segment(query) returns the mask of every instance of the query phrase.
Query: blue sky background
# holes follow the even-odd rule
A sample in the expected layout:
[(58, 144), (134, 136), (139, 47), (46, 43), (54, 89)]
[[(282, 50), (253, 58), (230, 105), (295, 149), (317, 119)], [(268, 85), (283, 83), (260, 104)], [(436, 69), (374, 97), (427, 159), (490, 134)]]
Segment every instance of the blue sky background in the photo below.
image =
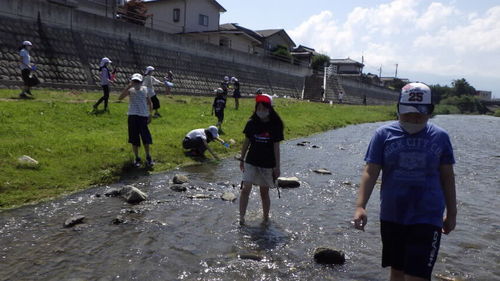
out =
[(364, 72), (378, 74), (381, 68), (383, 77), (394, 77), (397, 63), (397, 77), (430, 84), (451, 85), (453, 80), (464, 78), (478, 90), (487, 90), (493, 92), (494, 97), (500, 98), (500, 0), (465, 0), (443, 1), (411, 0), (378, 1), (358, 0), (347, 1), (337, 0), (312, 0), (308, 1), (288, 0), (217, 0), (228, 12), (221, 14), (221, 23), (237, 23), (242, 26), (254, 30), (284, 28), (296, 44), (310, 47), (333, 58), (351, 58), (361, 62), (363, 56), (365, 63)]

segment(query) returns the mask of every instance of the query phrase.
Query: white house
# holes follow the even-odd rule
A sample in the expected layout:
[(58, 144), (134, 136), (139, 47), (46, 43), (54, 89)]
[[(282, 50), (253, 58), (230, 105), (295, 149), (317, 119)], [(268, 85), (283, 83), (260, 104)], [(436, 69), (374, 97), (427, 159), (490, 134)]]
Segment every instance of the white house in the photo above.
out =
[(170, 33), (191, 33), (213, 31), (218, 31), (220, 23), (220, 13), (227, 11), (215, 0), (151, 0), (143, 3), (145, 3), (148, 9), (147, 13), (153, 15), (146, 21), (146, 26), (155, 29), (164, 31)]

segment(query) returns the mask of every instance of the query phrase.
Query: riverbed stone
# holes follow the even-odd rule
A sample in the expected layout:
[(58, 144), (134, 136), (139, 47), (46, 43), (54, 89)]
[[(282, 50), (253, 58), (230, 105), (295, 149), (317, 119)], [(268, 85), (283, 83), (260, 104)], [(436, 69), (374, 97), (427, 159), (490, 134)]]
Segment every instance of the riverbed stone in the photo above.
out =
[(225, 201), (234, 201), (238, 198), (237, 197), (234, 193), (230, 192), (224, 192), (226, 193), (222, 194), (221, 199)]
[(320, 169), (313, 170), (313, 172), (320, 174), (331, 174), (333, 173), (328, 170), (324, 168), (320, 168)]
[(134, 204), (139, 203), (147, 199), (147, 195), (143, 192), (137, 188), (131, 185), (126, 185), (120, 190), (120, 194), (125, 198), (128, 203)]
[(345, 262), (345, 253), (342, 251), (329, 247), (319, 247), (315, 250), (314, 257), (314, 258), (317, 263), (324, 264), (344, 264)]
[(81, 215), (77, 215), (69, 218), (63, 223), (63, 225), (65, 228), (69, 228), (72, 227), (77, 224), (83, 223), (85, 216)]
[(248, 254), (240, 254), (239, 257), (241, 259), (247, 259), (257, 261), (262, 261), (263, 259), (262, 257), (256, 254), (252, 254), (246, 253)]
[(179, 192), (183, 192), (187, 190), (187, 184), (175, 184), (170, 187), (171, 190)]
[(279, 177), (278, 180), (278, 186), (284, 188), (295, 188), (300, 186), (300, 183), (297, 177)]
[(188, 182), (188, 178), (184, 175), (178, 174), (176, 174), (173, 179), (173, 183), (176, 184), (181, 184), (186, 183)]
[(192, 199), (212, 199), (212, 196), (207, 194), (195, 194), (193, 195), (187, 196), (187, 198)]
[(120, 190), (116, 188), (111, 188), (107, 190), (104, 194), (105, 196), (110, 197), (119, 196), (120, 194)]

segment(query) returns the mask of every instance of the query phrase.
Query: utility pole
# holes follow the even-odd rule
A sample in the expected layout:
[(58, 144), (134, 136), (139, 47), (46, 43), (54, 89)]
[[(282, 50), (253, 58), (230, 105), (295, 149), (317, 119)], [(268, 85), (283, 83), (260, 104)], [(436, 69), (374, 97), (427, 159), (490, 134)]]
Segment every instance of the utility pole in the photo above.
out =
[(395, 78), (397, 78), (397, 73), (398, 65), (397, 62), (395, 66), (396, 66), (395, 74)]
[(379, 77), (381, 77), (382, 69), (382, 65), (381, 63), (379, 70)]

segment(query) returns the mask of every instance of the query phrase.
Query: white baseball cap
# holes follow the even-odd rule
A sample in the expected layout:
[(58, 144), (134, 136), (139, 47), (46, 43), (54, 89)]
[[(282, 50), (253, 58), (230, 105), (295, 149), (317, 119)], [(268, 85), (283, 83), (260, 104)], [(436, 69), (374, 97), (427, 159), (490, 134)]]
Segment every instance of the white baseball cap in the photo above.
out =
[(112, 63), (112, 62), (109, 58), (105, 57), (101, 60), (100, 65), (100, 67), (102, 67), (107, 63)]
[(147, 75), (150, 71), (154, 71), (154, 67), (153, 66), (149, 66), (146, 68), (145, 75)]
[(208, 131), (212, 134), (213, 138), (217, 138), (219, 136), (217, 127), (215, 126), (210, 126), (208, 129)]
[(213, 92), (219, 93), (223, 93), (224, 92), (222, 88), (218, 88)]
[(430, 88), (426, 85), (422, 83), (417, 82), (415, 83), (410, 83), (404, 86), (401, 91), (399, 98), (398, 110), (399, 114), (414, 113), (419, 113), (429, 115), (432, 113), (434, 106), (432, 103), (432, 96)]
[(143, 76), (141, 74), (137, 73), (136, 73), (132, 75), (131, 80), (132, 81), (137, 81), (142, 82), (143, 80)]
[(23, 46), (32, 46), (33, 44), (29, 41), (24, 41), (23, 44)]

